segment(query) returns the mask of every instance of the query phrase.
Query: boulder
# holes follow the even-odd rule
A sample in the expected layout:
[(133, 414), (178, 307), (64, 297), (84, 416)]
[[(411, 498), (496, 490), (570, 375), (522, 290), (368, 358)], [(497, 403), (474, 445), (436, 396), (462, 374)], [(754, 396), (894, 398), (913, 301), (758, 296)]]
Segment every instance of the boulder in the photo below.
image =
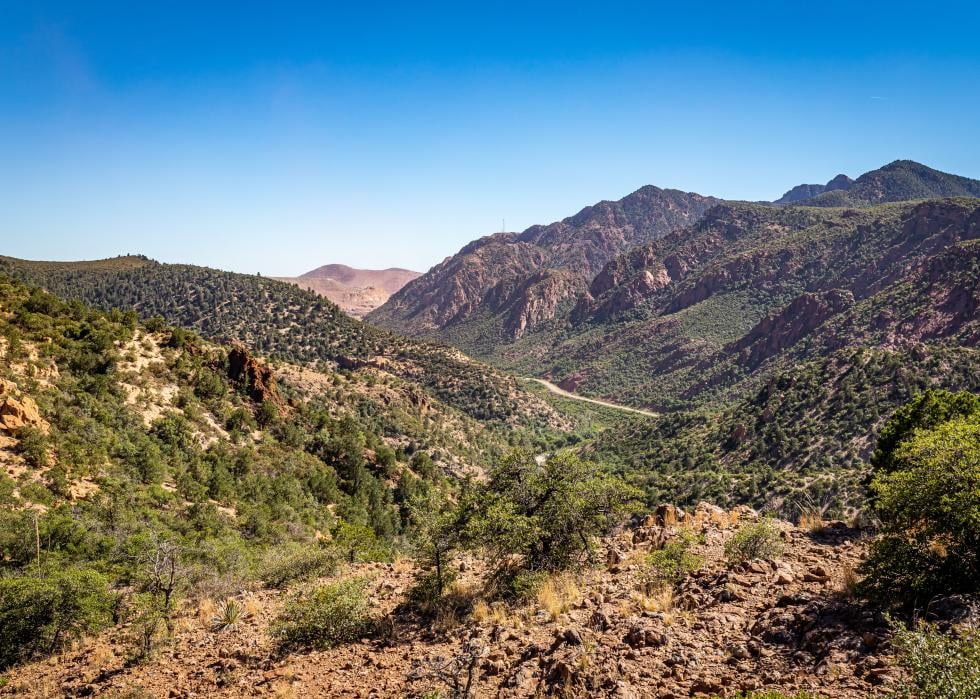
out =
[(705, 525), (712, 524), (720, 528), (726, 528), (731, 525), (732, 520), (728, 513), (723, 509), (715, 505), (703, 501), (698, 503), (692, 515), (694, 522), (699, 525)]
[(38, 408), (35, 402), (30, 396), (22, 395), (18, 398), (12, 396), (14, 385), (10, 382), (0, 379), (0, 429), (10, 434), (15, 435), (25, 427), (34, 427), (46, 434), (49, 430), (49, 424), (40, 416)]

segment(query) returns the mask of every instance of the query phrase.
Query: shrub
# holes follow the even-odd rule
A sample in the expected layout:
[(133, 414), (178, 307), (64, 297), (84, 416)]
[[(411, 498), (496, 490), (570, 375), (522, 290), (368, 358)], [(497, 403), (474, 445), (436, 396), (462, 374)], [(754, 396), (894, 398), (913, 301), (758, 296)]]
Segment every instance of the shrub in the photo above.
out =
[(517, 556), (522, 558), (524, 568), (530, 570), (559, 571), (594, 558), (592, 544), (594, 537), (604, 534), (629, 510), (638, 493), (595, 463), (583, 460), (570, 453), (561, 453), (539, 466), (528, 452), (518, 452), (505, 460), (491, 471), (487, 485), (479, 494), (468, 530), (471, 541), (486, 548), (490, 553), (493, 564), (502, 570)]
[[(881, 535), (872, 545), (869, 557), (861, 570), (866, 576), (858, 588), (861, 593), (884, 604), (914, 607), (922, 605), (935, 595), (957, 593), (976, 594), (980, 588), (980, 411), (965, 417), (957, 411), (945, 422), (934, 423), (935, 411), (927, 412), (927, 427), (908, 426), (907, 410), (902, 409), (889, 422), (899, 421), (905, 438), (890, 444), (889, 458), (880, 457), (888, 465), (877, 468), (872, 483), (875, 511), (881, 522)], [(956, 405), (969, 405), (970, 401), (955, 401)], [(885, 453), (881, 446), (876, 454)]]
[(22, 577), (0, 579), (0, 667), (7, 667), (17, 662), (39, 655), (53, 653), (84, 634), (96, 631), (110, 624), (113, 599), (104, 576), (90, 570), (76, 569), (63, 571), (42, 578)]
[(281, 650), (300, 649), (322, 649), (357, 640), (372, 629), (372, 620), (368, 613), (365, 591), (366, 580), (355, 578), (326, 585), (306, 594), (296, 596), (287, 603), (283, 611), (274, 621), (269, 631)]
[(283, 549), (277, 548), (270, 551), (260, 567), (260, 577), (269, 587), (280, 588), (290, 583), (322, 576), (334, 575), (339, 565), (338, 555), (334, 550), (318, 547), (299, 546), (301, 547)]
[(649, 554), (646, 560), (646, 568), (643, 575), (646, 592), (650, 594), (665, 587), (672, 586), (702, 565), (702, 558), (689, 550), (698, 541), (697, 537), (689, 532), (683, 532), (680, 536), (668, 542), (664, 547)]
[(782, 554), (783, 546), (779, 529), (772, 520), (764, 519), (756, 523), (746, 523), (739, 527), (734, 536), (725, 544), (725, 553), (729, 562), (733, 564), (757, 558), (766, 559), (772, 559), (777, 558)]
[(453, 569), (446, 569), (440, 574), (436, 569), (422, 569), (416, 575), (414, 581), (407, 594), (409, 601), (415, 606), (424, 611), (430, 611), (439, 601), (445, 592), (450, 589), (457, 578), (457, 572)]
[(28, 464), (37, 469), (47, 468), (50, 464), (49, 450), (50, 446), (50, 440), (42, 431), (32, 426), (28, 426), (21, 429), (18, 434), (18, 450)]
[(893, 644), (897, 652), (899, 664), (908, 672), (908, 682), (901, 690), (899, 696), (927, 699), (973, 699), (980, 696), (980, 631), (973, 629), (961, 636), (942, 633), (932, 626), (924, 625), (911, 631), (896, 623)]

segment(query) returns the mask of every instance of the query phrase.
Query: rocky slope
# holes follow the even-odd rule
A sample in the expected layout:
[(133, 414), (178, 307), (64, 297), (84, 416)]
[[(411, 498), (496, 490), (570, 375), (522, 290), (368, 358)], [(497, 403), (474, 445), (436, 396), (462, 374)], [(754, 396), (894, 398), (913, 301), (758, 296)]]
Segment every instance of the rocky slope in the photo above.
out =
[[(608, 264), (578, 300), (567, 327), (536, 360), (542, 369), (594, 393), (658, 397), (651, 405), (664, 408), (684, 402), (703, 402), (756, 374), (803, 360), (823, 357), (846, 346), (886, 347), (939, 342), (974, 348), (980, 338), (977, 311), (980, 202), (972, 199), (953, 199), (914, 204), (893, 204), (858, 210), (810, 208), (777, 208), (748, 204), (725, 204), (712, 209), (699, 224), (637, 249)], [(601, 336), (603, 352), (598, 356), (592, 348)], [(646, 379), (639, 385), (632, 377), (645, 373)]]
[[(579, 214), (549, 225), (534, 226), (521, 233), (499, 233), (474, 241), (413, 282), (368, 316), (369, 322), (412, 335), (438, 338), (479, 357), (494, 358), (501, 345), (512, 344), (533, 333), (560, 330), (566, 325), (565, 313), (572, 309), (608, 263), (642, 245), (695, 224), (719, 199), (647, 186), (618, 201), (600, 203), (582, 210)], [(840, 174), (824, 185), (798, 185), (774, 203), (827, 207), (865, 207), (882, 203), (932, 198), (980, 196), (980, 181), (945, 173), (908, 160), (897, 161), (853, 179)], [(644, 288), (663, 282), (652, 269), (646, 279), (632, 279), (632, 283)]]
[(274, 277), (278, 280), (293, 284), (323, 296), (339, 306), (343, 311), (360, 318), (381, 305), (408, 282), (420, 276), (418, 272), (397, 268), (378, 270), (357, 269), (338, 264), (328, 264), (296, 277)]
[[(326, 650), (282, 655), (272, 645), (267, 629), (287, 594), (273, 589), (247, 589), (235, 595), (245, 611), (237, 625), (220, 631), (212, 622), (218, 605), (210, 599), (183, 607), (172, 639), (153, 660), (132, 664), (126, 658), (127, 630), (119, 626), (50, 661), (15, 668), (0, 694), (17, 696), (26, 691), (45, 696), (112, 696), (135, 691), (147, 697), (240, 696), (417, 697), (449, 692), (449, 677), (473, 675), (473, 696), (528, 697), (536, 696), (643, 697), (731, 696), (739, 691), (773, 689), (790, 694), (803, 689), (825, 699), (861, 699), (893, 686), (900, 677), (888, 648), (889, 630), (880, 614), (853, 598), (854, 570), (864, 554), (863, 533), (837, 521), (803, 528), (780, 522), (784, 551), (770, 560), (754, 560), (734, 565), (725, 562), (724, 546), (740, 523), (756, 517), (744, 507), (731, 513), (704, 503), (687, 515), (668, 506), (604, 542), (605, 564), (562, 580), (554, 595), (511, 606), (476, 606), (458, 616), (431, 621), (403, 603), (413, 575), (410, 564), (353, 564), (341, 576), (367, 576), (371, 612), (385, 619), (385, 633)], [(693, 551), (702, 558), (697, 570), (666, 593), (650, 597), (644, 592), (645, 556), (683, 532), (704, 537)], [(479, 569), (469, 560), (459, 584), (459, 595), (478, 588)]]
[(617, 201), (603, 201), (582, 210), (578, 214), (549, 225), (536, 225), (520, 233), (498, 233), (473, 242), (397, 292), (385, 305), (368, 315), (370, 322), (411, 334), (449, 336), (443, 330), (474, 335), (473, 342), (486, 343), (516, 339), (553, 319), (564, 301), (572, 299), (605, 263), (624, 251), (696, 221), (716, 200), (696, 194), (647, 186)]

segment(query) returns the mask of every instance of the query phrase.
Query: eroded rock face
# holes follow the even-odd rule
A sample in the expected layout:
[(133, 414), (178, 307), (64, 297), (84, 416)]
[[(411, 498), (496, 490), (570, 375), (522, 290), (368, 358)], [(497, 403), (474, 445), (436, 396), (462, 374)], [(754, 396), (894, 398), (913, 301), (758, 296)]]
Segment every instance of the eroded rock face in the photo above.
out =
[(410, 334), (429, 333), (468, 321), (478, 313), (499, 315), (504, 331), (514, 340), (551, 318), (562, 300), (578, 295), (607, 262), (630, 249), (697, 221), (718, 200), (693, 194), (647, 186), (618, 201), (605, 201), (586, 208), (576, 215), (545, 226), (533, 226), (521, 233), (498, 233), (475, 241), (407, 285), (367, 318), (372, 322)]
[(36, 403), (30, 396), (22, 395), (14, 398), (15, 385), (11, 382), (0, 379), (0, 429), (14, 436), (26, 427), (34, 427), (47, 434), (50, 425), (41, 417)]
[(282, 411), (284, 407), (284, 403), (276, 388), (276, 380), (273, 370), (255, 357), (243, 343), (233, 341), (228, 356), (228, 376), (235, 382), (244, 387), (250, 398), (258, 404), (269, 401), (278, 407)]
[(739, 362), (753, 370), (767, 359), (794, 345), (825, 322), (829, 318), (842, 312), (854, 303), (854, 297), (851, 291), (836, 289), (821, 293), (805, 293), (799, 296), (782, 309), (769, 315), (758, 323), (748, 334), (731, 346), (732, 350), (739, 352)]

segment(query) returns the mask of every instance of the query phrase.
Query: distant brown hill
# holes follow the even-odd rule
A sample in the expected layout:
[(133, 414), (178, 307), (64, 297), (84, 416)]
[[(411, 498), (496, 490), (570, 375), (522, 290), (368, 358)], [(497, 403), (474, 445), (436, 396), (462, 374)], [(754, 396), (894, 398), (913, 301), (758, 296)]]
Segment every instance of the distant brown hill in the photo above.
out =
[(356, 269), (342, 264), (329, 264), (317, 268), (297, 277), (277, 277), (276, 279), (297, 285), (327, 298), (339, 306), (345, 311), (357, 317), (361, 317), (386, 302), (388, 298), (410, 281), (421, 275), (417, 272), (399, 268), (392, 268), (381, 270)]

